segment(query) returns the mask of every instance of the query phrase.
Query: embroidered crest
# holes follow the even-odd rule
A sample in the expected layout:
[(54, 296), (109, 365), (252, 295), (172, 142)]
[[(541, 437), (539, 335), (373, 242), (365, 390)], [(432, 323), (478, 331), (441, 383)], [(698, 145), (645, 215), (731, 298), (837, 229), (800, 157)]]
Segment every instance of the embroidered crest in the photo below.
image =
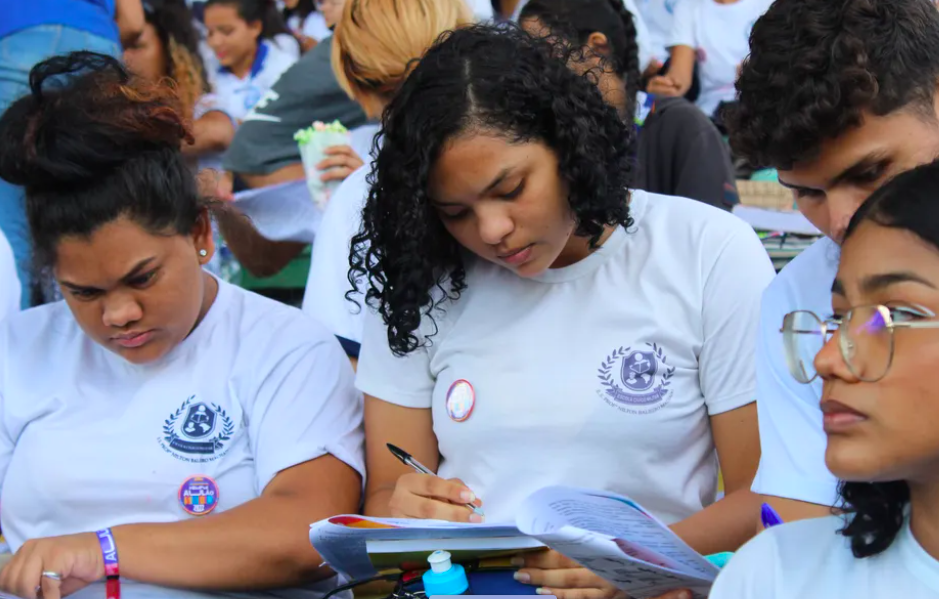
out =
[(629, 413), (648, 413), (656, 411), (666, 404), (672, 393), (670, 386), (675, 370), (675, 366), (669, 366), (663, 349), (654, 343), (646, 343), (647, 348), (637, 349), (620, 347), (612, 352), (602, 363), (598, 371), (598, 377), (603, 388), (600, 394), (607, 403)]
[(162, 435), (159, 441), (164, 450), (183, 461), (194, 462), (208, 462), (216, 460), (227, 452), (226, 445), (234, 433), (234, 423), (225, 410), (219, 405), (196, 402), (194, 395), (186, 399), (180, 407), (164, 422)]

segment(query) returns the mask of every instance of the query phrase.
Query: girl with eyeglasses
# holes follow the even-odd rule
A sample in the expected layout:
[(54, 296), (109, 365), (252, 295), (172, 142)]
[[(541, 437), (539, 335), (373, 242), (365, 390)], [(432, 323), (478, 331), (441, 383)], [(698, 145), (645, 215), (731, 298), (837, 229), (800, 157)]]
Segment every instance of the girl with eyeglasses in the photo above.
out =
[(868, 199), (851, 220), (844, 242), (838, 274), (832, 288), (832, 316), (797, 311), (786, 316), (782, 330), (791, 375), (804, 384), (821, 376), (827, 467), (843, 482), (840, 488), (842, 515), (798, 522), (767, 530), (741, 550), (719, 577), (710, 599), (818, 599), (893, 597), (916, 598), (939, 597), (939, 394), (934, 376), (939, 359), (939, 246), (936, 191), (939, 186), (939, 161), (899, 176)]

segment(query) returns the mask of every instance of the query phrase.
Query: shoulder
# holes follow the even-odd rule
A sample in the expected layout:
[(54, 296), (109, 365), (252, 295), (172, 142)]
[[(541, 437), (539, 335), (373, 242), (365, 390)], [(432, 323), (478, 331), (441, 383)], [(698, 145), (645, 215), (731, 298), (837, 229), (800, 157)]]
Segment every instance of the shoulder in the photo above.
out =
[(228, 296), (224, 314), (231, 331), (237, 338), (240, 351), (267, 360), (271, 359), (275, 361), (295, 351), (310, 351), (321, 347), (325, 349), (336, 349), (338, 342), (320, 323), (297, 308), (267, 298), (221, 281), (219, 286)]
[[(696, 129), (716, 129), (708, 117), (695, 105), (684, 98), (655, 96), (655, 110), (649, 118), (650, 124), (659, 123), (670, 123), (674, 126), (690, 126)], [(689, 132), (685, 131), (685, 136)]]
[(783, 268), (766, 291), (764, 297), (764, 305), (766, 309), (779, 309), (786, 312), (796, 309), (824, 309), (830, 304), (831, 292), (831, 285), (837, 272), (840, 250), (836, 244), (826, 237), (818, 240)]
[(655, 194), (639, 190), (631, 191), (634, 203), (640, 206), (636, 219), (638, 227), (650, 229), (654, 233), (662, 236), (662, 243), (667, 238), (676, 243), (698, 244), (714, 242), (722, 239), (726, 241), (736, 237), (746, 237), (758, 241), (758, 237), (751, 226), (735, 215), (702, 202), (681, 197)]
[(262, 68), (265, 73), (269, 73), (273, 75), (278, 75), (297, 62), (299, 55), (299, 51), (297, 46), (297, 52), (294, 52), (290, 45), (296, 45), (296, 40), (291, 36), (284, 34), (279, 34), (275, 40), (264, 42), (267, 47), (267, 52)]
[(10, 372), (34, 372), (38, 365), (52, 364), (49, 356), (55, 356), (54, 360), (65, 360), (84, 351), (84, 345), (89, 345), (88, 350), (93, 350), (97, 345), (83, 333), (64, 301), (44, 305), (13, 314), (0, 324), (0, 356), (4, 364), (2, 368)]
[(848, 540), (839, 533), (844, 521), (835, 515), (828, 517), (794, 522), (771, 528), (762, 532), (740, 549), (721, 572), (711, 592), (710, 599), (726, 599), (755, 598), (768, 599), (796, 596), (786, 591), (810, 587), (820, 568), (830, 576), (832, 571), (850, 567), (854, 560)]

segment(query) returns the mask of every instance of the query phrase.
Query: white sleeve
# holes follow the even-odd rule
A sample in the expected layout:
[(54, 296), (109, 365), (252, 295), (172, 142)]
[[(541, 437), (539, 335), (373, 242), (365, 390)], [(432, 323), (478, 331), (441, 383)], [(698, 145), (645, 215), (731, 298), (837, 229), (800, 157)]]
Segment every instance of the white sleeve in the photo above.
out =
[(287, 468), (330, 454), (349, 465), (365, 477), (362, 397), (354, 388), (354, 375), (350, 363), (336, 340), (320, 326), (304, 327), (295, 333), (313, 338), (284, 355), (265, 373), (248, 414), (248, 431), (255, 458), (258, 492), (262, 491), (277, 473)]
[(694, 49), (698, 49), (698, 41), (695, 34), (695, 22), (698, 13), (697, 6), (701, 0), (683, 0), (676, 6), (673, 19), (672, 32), (667, 45), (670, 48), (676, 46), (686, 46)]
[(626, 8), (631, 14), (633, 18), (636, 31), (636, 40), (639, 51), (639, 62), (640, 70), (645, 70), (656, 54), (651, 34), (634, 0), (624, 0), (624, 4)]
[(777, 545), (772, 534), (767, 531), (759, 534), (738, 551), (721, 571), (710, 591), (709, 599), (775, 599), (780, 596), (777, 593), (777, 575), (779, 560)]
[(358, 353), (353, 346), (361, 343), (365, 309), (364, 298), (358, 293), (355, 297), (359, 307), (348, 300), (345, 294), (353, 288), (348, 279), (351, 238), (361, 229), (361, 211), (368, 190), (366, 182), (368, 167), (361, 167), (346, 179), (339, 187), (328, 203), (313, 244), (311, 262), (302, 310), (323, 324), (333, 334), (353, 344), (344, 346), (348, 354), (355, 357)]
[(476, 19), (481, 22), (483, 21), (487, 21), (493, 18), (494, 14), (490, 0), (467, 0), (467, 4), (471, 9)]
[(414, 408), (431, 408), (435, 381), (430, 369), (430, 355), (425, 345), (402, 357), (394, 356), (388, 343), (387, 328), (381, 316), (369, 306), (365, 311), (363, 339), (356, 380), (357, 387), (365, 394), (400, 406)]
[(784, 314), (789, 310), (785, 308), (785, 290), (781, 279), (767, 289), (763, 297), (756, 354), (757, 403), (761, 442), (761, 461), (751, 489), (754, 493), (791, 499), (827, 506), (836, 504), (838, 480), (828, 471), (824, 459), (827, 442), (821, 422), (822, 416), (819, 406), (821, 394), (821, 380), (807, 386), (799, 383), (788, 373), (780, 331)]
[(21, 287), (18, 277), (14, 256), (11, 248), (4, 235), (0, 231), (0, 323), (6, 318), (19, 311), (21, 304)]
[(770, 259), (755, 232), (741, 220), (735, 223), (737, 229), (719, 251), (704, 286), (703, 323), (703, 344), (699, 357), (700, 386), (711, 416), (732, 410), (756, 401), (756, 390), (753, 357), (762, 293), (775, 275)]

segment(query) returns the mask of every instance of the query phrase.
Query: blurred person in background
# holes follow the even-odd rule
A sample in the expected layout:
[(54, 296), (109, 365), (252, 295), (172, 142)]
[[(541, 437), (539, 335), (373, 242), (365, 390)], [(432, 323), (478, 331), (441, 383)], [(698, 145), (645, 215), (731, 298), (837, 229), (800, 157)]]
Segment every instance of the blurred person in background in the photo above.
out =
[(634, 19), (619, 0), (530, 0), (521, 13), (521, 26), (535, 36), (544, 36), (562, 45), (573, 70), (596, 81), (607, 102), (616, 108), (624, 122), (635, 124), (638, 135), (635, 151), (636, 167), (632, 186), (652, 193), (692, 198), (729, 211), (739, 202), (729, 148), (712, 122), (692, 104), (683, 98), (659, 97), (639, 91), (641, 77)]
[[(142, 33), (144, 26), (144, 16), (141, 0), (8, 0), (0, 3), (0, 84), (0, 115), (17, 99), (28, 92), (28, 75), (31, 68), (48, 57), (76, 50), (88, 50), (120, 57), (121, 45), (131, 46)], [(32, 256), (26, 219), (23, 191), (0, 179), (0, 228), (12, 246), (22, 290), (21, 304), (25, 307), (44, 301), (44, 295), (39, 285), (35, 283), (31, 266)]]
[[(334, 38), (333, 67), (340, 85), (361, 106), (370, 118), (378, 119), (417, 61), (442, 33), (473, 23), (473, 17), (462, 0), (359, 0), (348, 5)], [(327, 205), (313, 249), (310, 271), (303, 301), (303, 310), (325, 325), (340, 341), (353, 363), (359, 357), (364, 313), (346, 298), (349, 287), (349, 253), (352, 239), (361, 227), (361, 212), (369, 192), (367, 177), (370, 167), (363, 165), (350, 174), (334, 194)]]
[(284, 0), (283, 16), (286, 25), (299, 40), (305, 52), (309, 50), (331, 34), (331, 27), (327, 22), (323, 13), (317, 10), (317, 6), (323, 3), (316, 0)]

